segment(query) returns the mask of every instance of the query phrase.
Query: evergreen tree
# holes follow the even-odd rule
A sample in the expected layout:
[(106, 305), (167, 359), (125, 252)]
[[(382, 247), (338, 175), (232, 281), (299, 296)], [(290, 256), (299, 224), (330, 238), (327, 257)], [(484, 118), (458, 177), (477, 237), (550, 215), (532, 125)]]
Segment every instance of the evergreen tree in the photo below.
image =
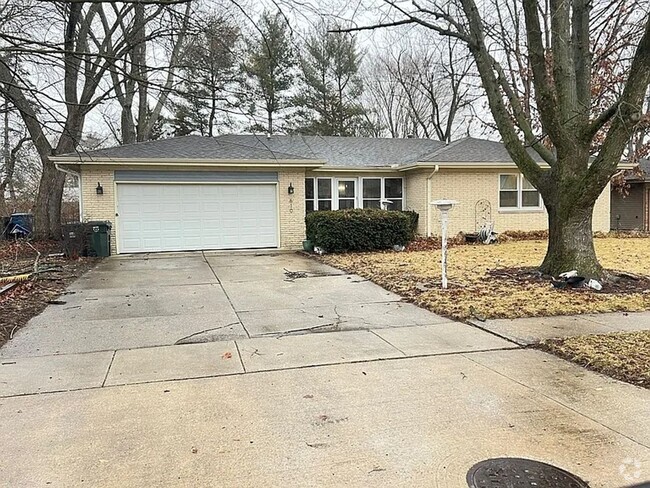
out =
[(182, 62), (182, 75), (181, 100), (174, 103), (174, 117), (170, 122), (176, 136), (194, 133), (210, 136), (216, 135), (219, 126), (230, 126), (229, 114), (237, 107), (237, 97), (241, 81), (239, 68), (237, 47), (240, 40), (240, 29), (222, 17), (212, 16), (206, 19), (200, 32), (189, 37), (183, 51)]
[(252, 128), (259, 130), (264, 130), (270, 134), (274, 133), (277, 127), (278, 112), (287, 107), (290, 99), (287, 93), (292, 86), (296, 61), (291, 44), (287, 24), (283, 16), (279, 12), (273, 15), (265, 11), (261, 17), (259, 27), (259, 35), (250, 42), (247, 51), (247, 58), (243, 66), (244, 73), (249, 77), (250, 93), (254, 109), (258, 103), (262, 105), (266, 115), (265, 125), (257, 124)]
[(350, 136), (367, 135), (372, 132), (365, 110), (359, 101), (364, 89), (359, 71), (362, 55), (358, 49), (355, 37), (347, 33), (328, 32), (325, 25), (321, 25), (313, 35), (306, 40), (305, 53), (301, 60), (302, 76), (302, 88), (293, 101), (298, 108), (296, 125), (294, 131), (307, 134)]

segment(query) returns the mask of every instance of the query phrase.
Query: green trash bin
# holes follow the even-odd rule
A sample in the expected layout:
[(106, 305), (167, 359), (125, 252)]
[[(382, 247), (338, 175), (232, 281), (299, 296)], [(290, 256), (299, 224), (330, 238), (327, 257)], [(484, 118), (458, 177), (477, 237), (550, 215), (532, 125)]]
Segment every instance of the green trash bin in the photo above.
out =
[(110, 256), (110, 238), (112, 223), (107, 221), (89, 221), (87, 224), (90, 235), (89, 243), (90, 253), (91, 255), (99, 257), (106, 257)]

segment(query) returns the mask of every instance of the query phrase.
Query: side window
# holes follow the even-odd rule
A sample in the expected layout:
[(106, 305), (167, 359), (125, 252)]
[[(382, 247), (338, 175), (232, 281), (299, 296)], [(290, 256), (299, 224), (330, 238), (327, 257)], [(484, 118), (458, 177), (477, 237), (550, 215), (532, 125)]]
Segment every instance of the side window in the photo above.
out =
[(518, 175), (500, 175), (499, 198), (499, 208), (518, 208)]
[(521, 178), (522, 184), (521, 190), (522, 192), (521, 201), (522, 207), (529, 207), (540, 208), (540, 195), (537, 189), (525, 179), (522, 174)]
[(540, 195), (537, 189), (520, 174), (503, 174), (499, 176), (499, 208), (506, 209), (537, 209), (541, 207), (541, 202)]

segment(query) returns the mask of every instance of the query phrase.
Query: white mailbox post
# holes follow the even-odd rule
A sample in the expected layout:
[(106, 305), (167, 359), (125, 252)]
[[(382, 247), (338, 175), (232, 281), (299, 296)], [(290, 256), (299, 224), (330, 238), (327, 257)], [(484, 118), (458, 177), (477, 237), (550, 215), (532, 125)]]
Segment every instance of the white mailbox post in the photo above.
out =
[(448, 218), (449, 209), (459, 202), (452, 200), (438, 200), (430, 202), (430, 205), (433, 205), (437, 207), (441, 214), (441, 225), (442, 257), (441, 261), (442, 269), (442, 288), (444, 289), (448, 288), (447, 277), (447, 240)]

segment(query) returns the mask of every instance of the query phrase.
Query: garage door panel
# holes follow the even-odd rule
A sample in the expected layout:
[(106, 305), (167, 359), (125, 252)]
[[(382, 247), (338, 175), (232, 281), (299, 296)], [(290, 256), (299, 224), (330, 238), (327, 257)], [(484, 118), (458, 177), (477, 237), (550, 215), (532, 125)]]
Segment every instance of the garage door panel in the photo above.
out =
[(120, 183), (117, 188), (118, 198), (118, 235), (120, 252), (131, 252), (278, 247), (277, 227), (277, 193), (275, 184), (168, 184)]

